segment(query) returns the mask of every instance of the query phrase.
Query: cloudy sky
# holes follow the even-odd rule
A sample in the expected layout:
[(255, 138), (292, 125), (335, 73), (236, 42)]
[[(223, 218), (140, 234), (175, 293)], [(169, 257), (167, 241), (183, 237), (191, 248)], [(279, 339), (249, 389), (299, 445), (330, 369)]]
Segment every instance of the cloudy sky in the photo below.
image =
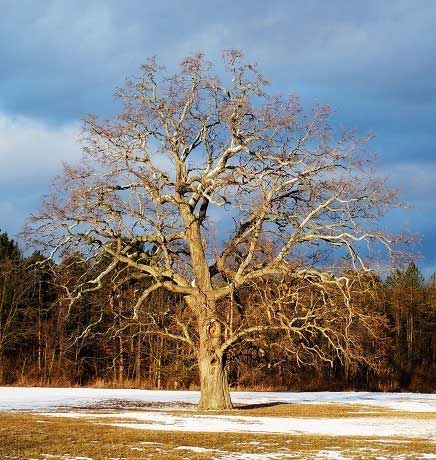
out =
[(60, 169), (61, 161), (76, 162), (80, 156), (77, 135), (81, 120), (88, 112), (109, 115), (115, 110), (113, 92), (148, 56), (157, 55), (160, 61), (169, 67), (175, 66), (189, 52), (204, 51), (212, 61), (218, 59), (223, 48), (243, 49), (249, 61), (256, 61), (272, 85), (271, 92), (299, 94), (307, 106), (319, 101), (335, 107), (334, 123), (338, 126), (357, 129), (359, 133), (373, 132), (376, 136), (371, 148), (379, 154), (378, 169), (413, 208), (392, 214), (386, 223), (392, 231), (406, 227), (422, 236), (420, 265), (427, 274), (436, 269), (436, 3), (432, 0), (276, 0), (203, 1), (199, 0), (123, 0), (43, 0), (0, 0), (0, 228), (16, 236), (29, 214), (38, 208), (40, 196), (46, 192), (51, 179)]

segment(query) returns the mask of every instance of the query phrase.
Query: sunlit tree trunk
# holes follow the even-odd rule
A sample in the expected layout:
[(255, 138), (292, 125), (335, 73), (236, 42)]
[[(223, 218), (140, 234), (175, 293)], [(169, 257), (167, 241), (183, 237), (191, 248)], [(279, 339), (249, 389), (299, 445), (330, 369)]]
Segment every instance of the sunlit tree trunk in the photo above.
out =
[(198, 350), (197, 354), (201, 395), (198, 410), (223, 410), (232, 408), (229, 388), (222, 345), (223, 340), (221, 323), (218, 319), (216, 302), (213, 295), (213, 291), (209, 269), (205, 254), (199, 221), (192, 216), (184, 214), (187, 237), (190, 245), (190, 250), (195, 278), (194, 282), (198, 288), (198, 295), (187, 298), (187, 301), (197, 318), (199, 338)]
[(0, 384), (3, 384), (4, 382), (4, 366), (5, 362), (3, 354), (3, 350), (1, 348), (0, 351)]
[(202, 305), (197, 305), (199, 316), (198, 320), (199, 336), (198, 363), (201, 395), (198, 408), (201, 410), (223, 410), (232, 408), (228, 380), (225, 365), (225, 355), (222, 350), (222, 330), (221, 323), (216, 319), (215, 305), (212, 300)]
[(141, 382), (141, 362), (142, 340), (142, 336), (140, 332), (138, 332), (136, 340), (135, 361), (135, 381), (136, 387), (140, 388)]

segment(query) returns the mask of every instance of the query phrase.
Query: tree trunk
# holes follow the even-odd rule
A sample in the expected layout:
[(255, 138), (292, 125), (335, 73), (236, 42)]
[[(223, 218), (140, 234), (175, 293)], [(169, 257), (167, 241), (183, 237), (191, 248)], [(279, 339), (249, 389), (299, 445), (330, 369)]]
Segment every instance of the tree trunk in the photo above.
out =
[(136, 345), (135, 364), (135, 375), (136, 387), (140, 389), (141, 383), (141, 360), (142, 336), (140, 332), (138, 332)]
[(156, 363), (156, 382), (157, 390), (161, 390), (162, 365), (163, 345), (163, 337), (159, 337), (157, 341), (157, 349), (156, 347), (157, 352), (155, 361)]
[(4, 360), (5, 362), (3, 355), (3, 351), (0, 351), (0, 384), (3, 384), (4, 382), (4, 364), (5, 366)]
[(201, 395), (198, 410), (223, 410), (232, 409), (232, 405), (227, 375), (225, 367), (225, 356), (221, 350), (222, 340), (222, 332), (221, 323), (213, 317), (212, 312), (215, 311), (213, 303), (208, 302), (208, 305), (199, 309), (199, 342), (198, 361)]
[(221, 348), (223, 341), (221, 323), (218, 318), (216, 303), (213, 292), (209, 268), (202, 239), (200, 222), (191, 213), (189, 209), (182, 209), (187, 238), (189, 242), (194, 275), (193, 286), (197, 287), (199, 294), (184, 298), (187, 302), (197, 319), (199, 338), (198, 361), (201, 395), (198, 410), (223, 410), (232, 408), (227, 377), (225, 370), (225, 356)]
[(121, 334), (120, 334), (118, 338), (119, 340), (119, 348), (118, 369), (118, 380), (119, 384), (123, 384), (124, 380), (124, 347), (123, 338)]
[(201, 396), (198, 408), (200, 410), (221, 410), (232, 409), (232, 405), (227, 376), (223, 359), (218, 356), (215, 353), (204, 350), (199, 352), (198, 361), (200, 380)]

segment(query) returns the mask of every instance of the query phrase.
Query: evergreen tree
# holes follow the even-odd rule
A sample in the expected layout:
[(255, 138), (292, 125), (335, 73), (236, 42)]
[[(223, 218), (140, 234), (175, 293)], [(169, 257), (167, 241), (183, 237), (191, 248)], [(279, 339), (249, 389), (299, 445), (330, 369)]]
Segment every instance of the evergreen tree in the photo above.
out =
[(393, 323), (394, 347), (392, 358), (392, 363), (400, 381), (400, 386), (407, 387), (413, 383), (418, 369), (426, 352), (423, 348), (425, 342), (423, 336), (427, 326), (425, 319), (427, 294), (424, 276), (415, 263), (410, 263), (405, 271), (397, 270), (387, 278), (386, 283), (388, 290), (388, 300), (391, 319)]
[(0, 260), (6, 260), (4, 259), (13, 260), (21, 260), (22, 255), (17, 243), (12, 239), (10, 239), (7, 233), (0, 230)]

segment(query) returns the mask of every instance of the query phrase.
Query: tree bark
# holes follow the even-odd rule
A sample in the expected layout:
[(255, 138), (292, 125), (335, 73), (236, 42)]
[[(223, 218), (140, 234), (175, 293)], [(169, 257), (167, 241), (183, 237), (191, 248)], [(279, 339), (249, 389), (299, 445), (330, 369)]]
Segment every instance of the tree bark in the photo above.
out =
[(221, 349), (223, 341), (221, 323), (218, 319), (216, 303), (214, 296), (208, 264), (204, 249), (200, 223), (187, 209), (183, 209), (183, 215), (187, 238), (189, 242), (194, 274), (194, 284), (198, 290), (198, 295), (190, 296), (185, 298), (192, 311), (197, 319), (199, 338), (198, 363), (201, 395), (198, 410), (224, 410), (232, 408), (228, 381), (225, 369), (225, 356)]
[(135, 364), (135, 377), (136, 387), (140, 389), (141, 383), (141, 361), (142, 341), (142, 337), (141, 332), (138, 332), (136, 343)]
[(205, 305), (203, 305), (197, 310), (199, 313), (199, 339), (198, 362), (201, 395), (198, 410), (223, 410), (232, 409), (232, 405), (227, 375), (225, 367), (225, 354), (221, 351), (222, 339), (222, 329), (221, 324), (215, 317), (215, 306), (214, 302), (209, 302)]
[(232, 405), (225, 365), (223, 358), (219, 356), (215, 353), (207, 350), (203, 350), (199, 352), (198, 361), (200, 380), (201, 397), (198, 407), (199, 410), (221, 410), (232, 409)]
[(5, 361), (3, 355), (3, 351), (0, 350), (0, 384), (3, 384), (4, 382), (4, 369)]

